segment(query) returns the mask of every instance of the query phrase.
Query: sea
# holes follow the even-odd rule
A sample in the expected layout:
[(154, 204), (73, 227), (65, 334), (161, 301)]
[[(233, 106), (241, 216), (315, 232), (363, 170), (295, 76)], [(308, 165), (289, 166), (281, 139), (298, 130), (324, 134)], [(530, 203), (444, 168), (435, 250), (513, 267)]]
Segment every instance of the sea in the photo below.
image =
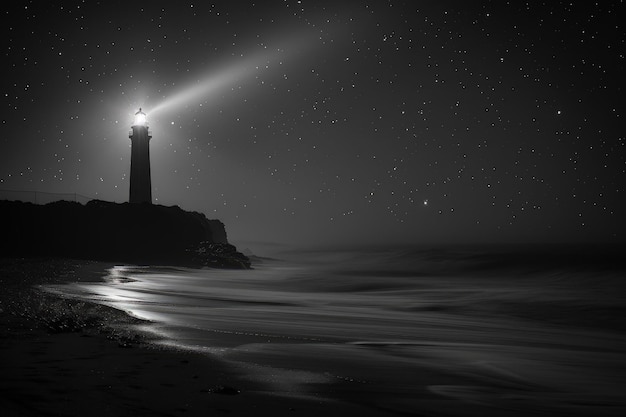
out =
[(252, 270), (197, 269), (162, 266), (119, 265), (111, 268), (102, 282), (46, 286), (46, 292), (114, 307), (144, 321), (141, 331), (152, 333), (156, 344), (170, 348), (195, 351), (227, 362), (247, 378), (265, 386), (269, 393), (320, 399), (329, 392), (393, 414), (456, 415), (466, 407), (478, 407), (484, 415), (624, 415), (626, 408), (626, 283), (623, 245), (538, 245), (442, 246), (394, 246), (281, 250), (266, 257), (254, 256)]

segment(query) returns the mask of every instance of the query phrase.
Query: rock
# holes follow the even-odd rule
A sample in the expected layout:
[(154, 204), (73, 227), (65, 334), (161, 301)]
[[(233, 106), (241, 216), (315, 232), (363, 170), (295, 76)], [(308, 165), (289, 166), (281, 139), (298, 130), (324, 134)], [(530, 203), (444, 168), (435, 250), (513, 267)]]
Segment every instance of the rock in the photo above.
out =
[(208, 220), (203, 213), (183, 211), (179, 206), (166, 207), (161, 205), (116, 203), (94, 200), (85, 205), (75, 202), (60, 201), (44, 205), (11, 201), (0, 201), (0, 226), (3, 232), (0, 242), (0, 249), (5, 256), (47, 256), (153, 264), (185, 264), (194, 263), (202, 266), (250, 268), (249, 258), (237, 252), (235, 247), (228, 243), (225, 227), (219, 220)]
[(237, 251), (236, 247), (227, 243), (215, 243), (208, 241), (203, 241), (190, 251), (192, 254), (192, 259), (194, 263), (198, 263), (202, 266), (220, 268), (240, 268), (247, 269), (251, 267), (250, 259), (241, 253)]

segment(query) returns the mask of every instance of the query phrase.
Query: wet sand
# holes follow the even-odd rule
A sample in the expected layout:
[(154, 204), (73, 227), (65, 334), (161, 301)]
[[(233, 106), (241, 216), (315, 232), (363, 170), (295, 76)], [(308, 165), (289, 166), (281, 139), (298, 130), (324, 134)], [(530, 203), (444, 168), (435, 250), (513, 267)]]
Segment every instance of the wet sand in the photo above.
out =
[(55, 323), (43, 321), (39, 314), (30, 310), (44, 308), (45, 303), (59, 303), (52, 297), (38, 295), (31, 285), (98, 280), (111, 265), (92, 262), (59, 260), (1, 260), (0, 277), (2, 288), (0, 299), (0, 406), (3, 416), (169, 416), (246, 415), (269, 416), (292, 415), (296, 416), (343, 415), (390, 415), (358, 404), (315, 398), (314, 394), (305, 399), (269, 391), (261, 384), (250, 381), (227, 364), (206, 355), (156, 347), (129, 328), (139, 324), (120, 311), (100, 306), (79, 306), (88, 316), (98, 314), (107, 316), (107, 322), (65, 331), (56, 327)]
[[(317, 340), (313, 343), (293, 338), (273, 339), (264, 334), (233, 332), (234, 311), (244, 315), (241, 305), (224, 316), (228, 331), (214, 331), (214, 347), (224, 347), (224, 353), (183, 351), (159, 338), (160, 324), (136, 319), (117, 309), (42, 292), (38, 286), (75, 282), (99, 282), (113, 265), (94, 262), (38, 259), (0, 261), (0, 407), (3, 416), (204, 416), (208, 415), (305, 416), (394, 416), (411, 415), (434, 416), (549, 416), (622, 415), (625, 409), (622, 397), (624, 360), (621, 339), (609, 338), (606, 346), (594, 339), (581, 339), (566, 350), (529, 342), (531, 335), (518, 328), (524, 338), (501, 344), (482, 342), (467, 343), (421, 338), (414, 343), (368, 342), (332, 342)], [(225, 285), (231, 286), (233, 278), (220, 273)], [(266, 320), (263, 324), (279, 331), (280, 325)], [(211, 290), (214, 297), (220, 287), (214, 282)], [(542, 334), (541, 341), (560, 337)], [(215, 310), (213, 327), (221, 318)], [(263, 289), (267, 289), (270, 280), (263, 278)], [(337, 285), (336, 277), (327, 283)], [(282, 319), (283, 328), (291, 323)], [(432, 314), (424, 310), (419, 317)], [(239, 296), (247, 294), (237, 288)]]

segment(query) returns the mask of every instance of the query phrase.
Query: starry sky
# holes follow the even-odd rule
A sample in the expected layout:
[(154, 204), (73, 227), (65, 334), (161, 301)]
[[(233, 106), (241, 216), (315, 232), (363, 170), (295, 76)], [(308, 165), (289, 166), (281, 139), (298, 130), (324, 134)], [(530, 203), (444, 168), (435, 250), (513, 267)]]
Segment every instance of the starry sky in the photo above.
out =
[(120, 202), (128, 201), (130, 154), (129, 130), (139, 106), (146, 112), (150, 124), (153, 196), (156, 203), (202, 212), (225, 223), (232, 242), (250, 247), (259, 242), (298, 244), (525, 242), (623, 242), (626, 235), (624, 218), (626, 169), (624, 116), (625, 32), (620, 16), (626, 15), (623, 1), (284, 1), (167, 1), (15, 1), (2, 3), (2, 73), (0, 141), (0, 192), (25, 191), (67, 193)]

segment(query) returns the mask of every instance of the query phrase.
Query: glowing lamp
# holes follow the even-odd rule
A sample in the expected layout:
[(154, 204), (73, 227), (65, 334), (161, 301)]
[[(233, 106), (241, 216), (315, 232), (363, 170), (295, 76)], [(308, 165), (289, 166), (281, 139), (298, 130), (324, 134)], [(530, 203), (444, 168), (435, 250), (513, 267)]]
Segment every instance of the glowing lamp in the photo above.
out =
[(142, 110), (140, 107), (139, 110), (136, 114), (135, 112), (135, 118), (133, 126), (145, 126), (146, 124), (146, 115)]

